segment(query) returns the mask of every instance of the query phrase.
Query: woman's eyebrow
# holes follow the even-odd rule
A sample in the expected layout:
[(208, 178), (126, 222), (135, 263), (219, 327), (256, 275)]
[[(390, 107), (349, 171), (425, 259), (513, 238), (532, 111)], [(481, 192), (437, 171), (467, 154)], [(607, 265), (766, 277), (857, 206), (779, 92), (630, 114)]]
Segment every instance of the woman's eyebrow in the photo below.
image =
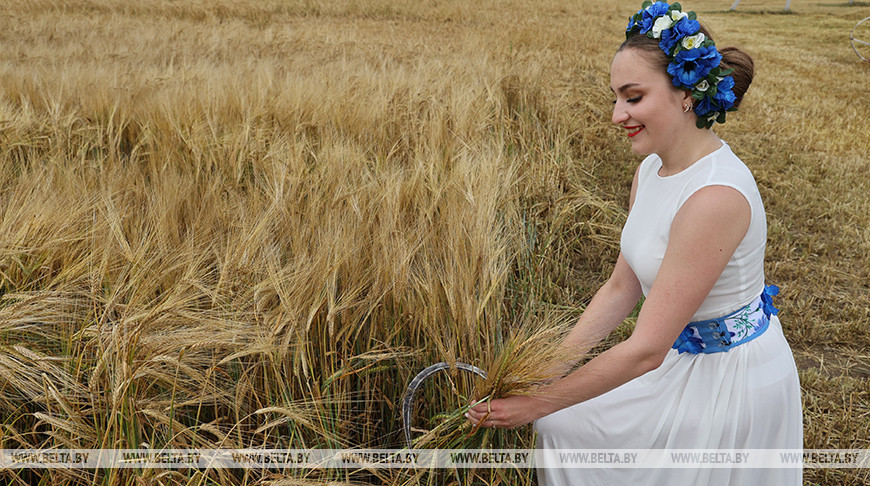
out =
[[(638, 86), (639, 86), (639, 83), (631, 82), (632, 83), (627, 83), (623, 85), (615, 90), (621, 93), (633, 87)], [(610, 91), (613, 91), (612, 87)]]

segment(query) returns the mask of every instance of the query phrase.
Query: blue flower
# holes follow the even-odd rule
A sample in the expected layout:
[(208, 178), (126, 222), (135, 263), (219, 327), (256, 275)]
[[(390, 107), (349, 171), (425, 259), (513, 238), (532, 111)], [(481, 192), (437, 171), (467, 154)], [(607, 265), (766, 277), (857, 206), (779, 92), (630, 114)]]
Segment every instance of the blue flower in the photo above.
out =
[(729, 91), (734, 88), (735, 84), (733, 77), (729, 75), (722, 78), (719, 82), (717, 86), (720, 91), (724, 89)]
[(778, 287), (774, 285), (766, 285), (764, 290), (761, 295), (763, 312), (770, 318), (771, 315), (778, 315), (778, 309), (773, 305), (773, 301), (772, 297), (778, 295), (779, 291)]
[(676, 342), (674, 348), (677, 349), (679, 353), (688, 352), (692, 354), (698, 354), (704, 349), (703, 340), (694, 336), (694, 329), (692, 326), (688, 326), (683, 329)]
[(731, 108), (736, 100), (736, 96), (733, 92), (733, 88), (735, 84), (732, 76), (726, 76), (717, 84), (717, 92), (713, 97), (721, 108), (726, 109)]
[(698, 101), (695, 107), (694, 112), (698, 117), (702, 117), (711, 113), (719, 110), (719, 106), (709, 96), (705, 96), (700, 100)]
[(670, 6), (665, 2), (659, 1), (642, 10), (642, 20), (640, 33), (643, 34), (647, 33), (652, 27), (656, 18), (667, 14)]
[(669, 29), (662, 31), (659, 47), (667, 54), (671, 53), (677, 43), (687, 36), (695, 35), (700, 29), (700, 25), (697, 20), (693, 20), (687, 17), (683, 17), (674, 25)]
[(706, 77), (712, 69), (720, 64), (721, 60), (721, 56), (714, 46), (696, 48), (695, 49), (679, 51), (671, 62), (668, 67), (668, 72), (673, 78), (673, 85), (680, 88), (692, 89), (695, 85)]

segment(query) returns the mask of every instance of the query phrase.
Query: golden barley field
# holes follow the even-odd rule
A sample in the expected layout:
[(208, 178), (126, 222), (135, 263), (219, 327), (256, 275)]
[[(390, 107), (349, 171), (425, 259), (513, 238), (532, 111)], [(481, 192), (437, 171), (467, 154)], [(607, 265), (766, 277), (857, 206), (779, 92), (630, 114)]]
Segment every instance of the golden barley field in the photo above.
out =
[[(472, 431), (460, 415), (473, 394), (519, 392), (534, 386), (559, 337), (607, 276), (615, 260), (632, 174), (640, 159), (610, 121), (609, 65), (626, 23), (641, 2), (571, 0), (0, 0), (0, 448), (403, 448), (401, 409), (404, 388), (416, 373), (432, 363), (463, 361), (489, 371), (487, 382), (457, 372), (440, 374), (420, 389), (412, 412), (417, 447), (532, 447), (532, 429)], [(732, 13), (729, 0), (685, 0), (723, 45), (740, 45), (756, 58), (757, 77), (740, 110), (716, 131), (753, 170), (766, 203), (769, 226), (766, 278), (783, 288), (777, 304), (801, 371), (807, 449), (870, 449), (870, 64), (860, 62), (848, 45), (849, 30), (870, 12), (867, 2), (794, 1), (787, 15), (780, 0), (746, 0)], [(534, 471), (260, 470), (0, 470), (5, 484), (187, 485), (442, 484), (535, 484)], [(806, 470), (806, 484), (859, 485), (869, 482), (868, 470)], [(631, 333), (631, 318), (608, 339), (612, 343)]]

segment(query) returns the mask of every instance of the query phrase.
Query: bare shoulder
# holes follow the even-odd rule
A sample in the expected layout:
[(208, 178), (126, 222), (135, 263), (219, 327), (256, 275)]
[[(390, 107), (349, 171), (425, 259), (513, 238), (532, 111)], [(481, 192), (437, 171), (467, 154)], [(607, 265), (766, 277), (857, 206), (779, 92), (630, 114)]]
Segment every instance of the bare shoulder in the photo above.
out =
[(672, 230), (672, 235), (679, 234), (689, 238), (708, 237), (712, 234), (724, 240), (732, 240), (734, 247), (741, 240), (748, 230), (751, 220), (751, 211), (750, 204), (742, 193), (733, 187), (722, 185), (711, 185), (700, 189), (690, 196), (679, 210), (673, 221)]
[(709, 185), (698, 190), (688, 198), (678, 212), (678, 217), (681, 215), (695, 218), (697, 217), (718, 219), (719, 218), (737, 219), (741, 220), (745, 218), (747, 226), (751, 215), (750, 205), (743, 193), (733, 187), (724, 185)]

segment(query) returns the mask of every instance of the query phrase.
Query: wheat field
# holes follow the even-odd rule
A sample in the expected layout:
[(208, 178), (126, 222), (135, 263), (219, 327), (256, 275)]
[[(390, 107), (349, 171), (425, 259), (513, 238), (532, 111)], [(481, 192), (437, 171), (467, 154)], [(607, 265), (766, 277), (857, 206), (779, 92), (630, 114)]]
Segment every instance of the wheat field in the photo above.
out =
[[(639, 160), (610, 120), (609, 65), (628, 18), (640, 2), (411, 0), (0, 0), (0, 385), (0, 448), (396, 448), (404, 445), (400, 408), (405, 386), (418, 371), (435, 362), (469, 362), (490, 372), (486, 382), (456, 372), (441, 374), (421, 388), (413, 413), (418, 447), (531, 447), (532, 430), (472, 431), (461, 415), (472, 395), (521, 393), (545, 378), (539, 371), (561, 335), (606, 278), (616, 258), (632, 174)], [(768, 280), (784, 289), (777, 302), (802, 375), (806, 448), (870, 448), (870, 179), (869, 64), (861, 63), (848, 46), (849, 30), (870, 12), (867, 3), (793, 2), (790, 14), (781, 14), (782, 2), (747, 0), (733, 13), (726, 1), (700, 0), (682, 3), (711, 27), (719, 45), (740, 45), (756, 58), (757, 77), (742, 107), (717, 132), (754, 171), (769, 214)], [(535, 484), (533, 471), (258, 470), (56, 470), (0, 470), (6, 484), (217, 484)], [(870, 481), (866, 470), (807, 470), (806, 484), (859, 485)], [(631, 333), (631, 318), (608, 339), (611, 344)]]

